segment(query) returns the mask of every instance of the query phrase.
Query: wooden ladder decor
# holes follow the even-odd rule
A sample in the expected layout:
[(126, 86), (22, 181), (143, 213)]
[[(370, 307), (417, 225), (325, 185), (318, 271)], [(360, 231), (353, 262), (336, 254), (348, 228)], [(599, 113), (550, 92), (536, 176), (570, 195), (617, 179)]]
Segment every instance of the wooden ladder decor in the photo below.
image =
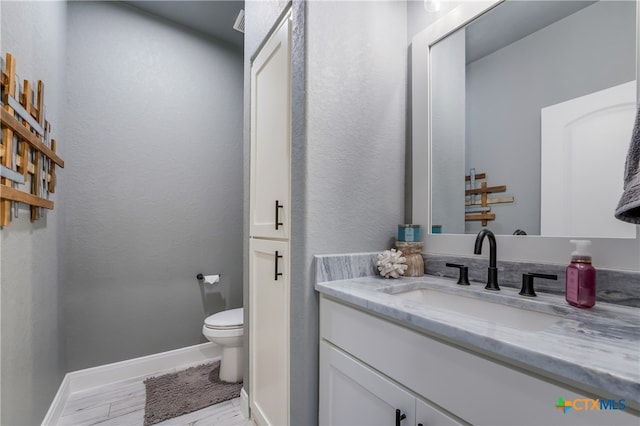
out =
[[(39, 80), (35, 86), (25, 79), (22, 86), (16, 74), (16, 59), (7, 52), (6, 61), (2, 61), (2, 69), (0, 81), (1, 98), (0, 117), (1, 128), (0, 151), (0, 226), (8, 226), (12, 218), (12, 207), (14, 217), (18, 217), (18, 203), (30, 204), (31, 220), (34, 221), (43, 216), (43, 209), (54, 209), (54, 203), (50, 199), (50, 194), (55, 192), (55, 166), (64, 167), (64, 162), (56, 153), (56, 141), (50, 138), (52, 125), (45, 119), (44, 84)], [(28, 189), (22, 190), (25, 185)]]
[[(514, 197), (510, 196), (504, 197), (497, 197), (489, 198), (487, 194), (500, 192), (504, 192), (508, 189), (506, 185), (488, 187), (486, 182), (481, 182), (480, 187), (477, 187), (477, 181), (486, 179), (485, 173), (476, 174), (475, 169), (471, 169), (469, 175), (465, 176), (465, 221), (481, 221), (483, 226), (487, 226), (488, 221), (495, 220), (496, 216), (495, 213), (491, 213), (491, 208), (488, 204), (505, 203), (510, 203), (514, 202)], [(479, 194), (480, 200), (475, 196)]]

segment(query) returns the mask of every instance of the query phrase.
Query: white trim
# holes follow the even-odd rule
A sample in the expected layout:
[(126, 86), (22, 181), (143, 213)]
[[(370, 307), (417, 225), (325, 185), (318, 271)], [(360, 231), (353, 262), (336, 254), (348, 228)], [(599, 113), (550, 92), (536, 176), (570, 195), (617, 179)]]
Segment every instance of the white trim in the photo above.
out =
[(188, 347), (119, 362), (95, 367), (68, 373), (70, 377), (70, 392), (76, 392), (140, 376), (153, 374), (159, 371), (201, 362), (208, 361), (221, 355), (221, 348), (209, 342)]
[(151, 376), (159, 372), (192, 365), (219, 359), (222, 352), (220, 347), (210, 342), (160, 353), (76, 371), (66, 374), (56, 395), (43, 421), (42, 426), (57, 424), (68, 396), (72, 393), (137, 377)]
[(491, 0), (461, 4), (424, 29), (413, 38), (411, 47), (412, 65), (412, 79), (411, 83), (412, 97), (412, 180), (413, 184), (412, 199), (412, 223), (421, 224), (424, 230), (425, 252), (430, 248), (431, 228), (431, 184), (431, 169), (430, 164), (431, 152), (431, 121), (430, 62), (431, 46), (436, 43), (504, 0)]
[(245, 419), (249, 419), (250, 418), (249, 407), (249, 398), (247, 393), (244, 387), (241, 388), (240, 399), (240, 406), (241, 412)]
[(50, 406), (42, 422), (41, 426), (56, 425), (59, 423), (60, 416), (61, 416), (66, 402), (70, 394), (69, 385), (70, 380), (69, 378), (69, 374), (66, 374)]

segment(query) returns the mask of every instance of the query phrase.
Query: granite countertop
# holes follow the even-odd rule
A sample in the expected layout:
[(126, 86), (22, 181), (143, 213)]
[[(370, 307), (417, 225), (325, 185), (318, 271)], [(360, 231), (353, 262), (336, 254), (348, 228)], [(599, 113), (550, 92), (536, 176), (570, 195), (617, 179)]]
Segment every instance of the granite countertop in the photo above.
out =
[[(635, 408), (640, 407), (640, 309), (599, 302), (593, 309), (580, 309), (569, 306), (562, 296), (538, 293), (538, 297), (529, 298), (518, 295), (518, 289), (502, 288), (500, 292), (486, 291), (482, 283), (472, 282), (472, 286), (459, 286), (451, 279), (426, 275), (418, 278), (383, 279), (380, 275), (320, 282), (314, 286), (319, 293), (400, 322), (414, 329), (439, 336), (468, 348), (475, 348), (484, 352), (554, 376), (571, 380), (588, 388), (600, 389), (607, 395), (623, 398)], [(495, 311), (496, 321), (470, 314), (478, 300), (497, 303), (540, 313), (541, 321), (525, 319), (520, 325), (501, 306), (483, 311)], [(393, 295), (417, 289), (436, 290), (434, 296), (451, 295), (465, 296), (458, 311), (441, 308), (436, 300), (430, 303)]]

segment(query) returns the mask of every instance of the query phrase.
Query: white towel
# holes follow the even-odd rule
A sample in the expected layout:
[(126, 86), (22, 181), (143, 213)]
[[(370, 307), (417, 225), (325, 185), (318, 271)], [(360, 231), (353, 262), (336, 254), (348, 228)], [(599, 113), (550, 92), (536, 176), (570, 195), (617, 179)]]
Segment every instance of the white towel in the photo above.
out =
[(637, 113), (634, 127), (629, 150), (625, 165), (624, 184), (624, 191), (615, 212), (615, 217), (619, 220), (636, 224), (640, 224), (640, 108)]

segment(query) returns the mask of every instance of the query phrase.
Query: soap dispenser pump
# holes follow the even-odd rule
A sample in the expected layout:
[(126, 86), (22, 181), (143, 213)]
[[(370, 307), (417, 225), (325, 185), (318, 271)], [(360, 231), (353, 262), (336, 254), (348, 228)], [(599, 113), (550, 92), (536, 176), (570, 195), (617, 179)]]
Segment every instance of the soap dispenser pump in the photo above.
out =
[(574, 306), (582, 308), (590, 308), (595, 305), (596, 287), (596, 271), (592, 264), (591, 256), (587, 250), (592, 241), (586, 240), (570, 240), (571, 243), (576, 245), (576, 250), (571, 253), (571, 262), (566, 269), (566, 299), (568, 303)]

